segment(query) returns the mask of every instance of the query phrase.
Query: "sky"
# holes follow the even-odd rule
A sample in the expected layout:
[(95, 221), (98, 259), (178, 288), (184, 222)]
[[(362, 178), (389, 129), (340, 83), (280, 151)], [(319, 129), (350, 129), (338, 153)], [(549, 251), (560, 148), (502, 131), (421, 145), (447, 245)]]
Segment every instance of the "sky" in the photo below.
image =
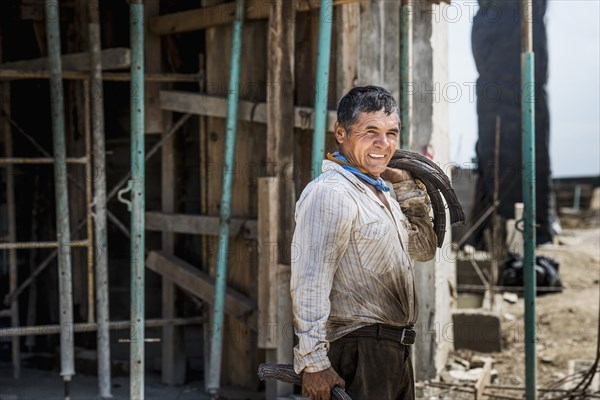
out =
[[(549, 78), (547, 87), (550, 113), (550, 154), (552, 173), (555, 178), (567, 177), (600, 176), (600, 0), (548, 0), (548, 8), (546, 16), (546, 26), (548, 34), (549, 64)], [(463, 89), (457, 101), (450, 103), (450, 118), (451, 160), (462, 165), (469, 165), (475, 154), (475, 144), (477, 140), (477, 119), (475, 97), (468, 95), (472, 84), (478, 77), (471, 50), (471, 35), (472, 19), (477, 9), (475, 0), (453, 0), (446, 14), (449, 32), (449, 83)]]

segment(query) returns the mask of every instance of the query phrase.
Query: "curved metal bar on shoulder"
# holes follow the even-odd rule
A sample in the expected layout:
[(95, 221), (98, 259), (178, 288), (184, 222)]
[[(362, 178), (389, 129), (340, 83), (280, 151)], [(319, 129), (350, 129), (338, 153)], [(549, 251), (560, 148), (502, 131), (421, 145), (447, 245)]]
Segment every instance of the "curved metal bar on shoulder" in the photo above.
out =
[(436, 234), (438, 247), (441, 247), (444, 240), (446, 228), (446, 216), (444, 198), (449, 210), (451, 225), (463, 224), (465, 220), (464, 212), (453, 189), (449, 178), (440, 167), (431, 160), (424, 156), (418, 153), (406, 150), (397, 149), (388, 164), (388, 167), (402, 169), (408, 171), (415, 178), (421, 180), (427, 189), (432, 205), (434, 216), (434, 230)]

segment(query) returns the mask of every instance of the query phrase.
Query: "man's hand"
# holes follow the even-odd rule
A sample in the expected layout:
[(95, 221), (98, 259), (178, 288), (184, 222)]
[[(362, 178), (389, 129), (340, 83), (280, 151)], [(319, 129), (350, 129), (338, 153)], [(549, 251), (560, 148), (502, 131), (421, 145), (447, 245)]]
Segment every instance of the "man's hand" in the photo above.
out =
[(382, 178), (392, 183), (396, 183), (404, 181), (413, 179), (411, 174), (407, 171), (401, 169), (391, 168), (388, 167), (381, 175)]
[(308, 397), (312, 400), (330, 400), (331, 389), (336, 385), (345, 388), (345, 382), (336, 372), (332, 367), (331, 367), (322, 371), (311, 373), (304, 372), (303, 376), (302, 395)]

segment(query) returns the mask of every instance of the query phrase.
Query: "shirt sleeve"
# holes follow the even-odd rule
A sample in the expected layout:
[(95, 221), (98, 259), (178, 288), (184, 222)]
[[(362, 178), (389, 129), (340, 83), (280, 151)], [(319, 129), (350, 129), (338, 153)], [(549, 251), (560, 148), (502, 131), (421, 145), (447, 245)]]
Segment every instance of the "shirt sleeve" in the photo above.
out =
[(421, 182), (416, 182), (412, 180), (405, 181), (393, 184), (395, 194), (403, 212), (407, 217), (410, 223), (411, 227), (408, 231), (408, 252), (411, 258), (416, 261), (429, 261), (435, 257), (437, 242), (437, 237), (433, 228), (429, 213), (431, 209), (431, 203), (425, 187)]
[(294, 328), (299, 340), (294, 349), (294, 368), (297, 373), (304, 371), (310, 373), (328, 369), (331, 365), (326, 353), (329, 349), (329, 343), (326, 338), (326, 323), (330, 313), (330, 294), (335, 273), (339, 264), (339, 260), (346, 250), (350, 239), (352, 223), (357, 212), (357, 205), (346, 195), (322, 184), (317, 184), (298, 204), (296, 211), (296, 225), (292, 243), (291, 288)]

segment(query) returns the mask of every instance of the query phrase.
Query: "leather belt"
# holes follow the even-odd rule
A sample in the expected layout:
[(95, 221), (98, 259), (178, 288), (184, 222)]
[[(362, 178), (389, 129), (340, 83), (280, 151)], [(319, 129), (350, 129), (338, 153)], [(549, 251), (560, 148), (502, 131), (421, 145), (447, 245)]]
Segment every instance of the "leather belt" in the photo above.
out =
[(381, 324), (375, 324), (360, 328), (343, 336), (345, 338), (372, 338), (392, 340), (396, 341), (404, 345), (410, 345), (414, 344), (416, 336), (415, 330), (411, 327), (397, 327)]

